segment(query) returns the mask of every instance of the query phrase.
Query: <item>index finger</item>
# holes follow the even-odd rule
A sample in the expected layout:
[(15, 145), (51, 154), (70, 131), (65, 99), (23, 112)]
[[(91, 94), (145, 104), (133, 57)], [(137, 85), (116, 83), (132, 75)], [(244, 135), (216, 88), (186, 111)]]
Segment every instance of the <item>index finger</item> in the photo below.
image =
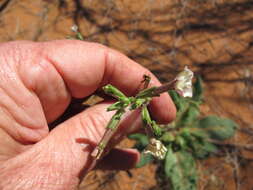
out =
[[(62, 41), (44, 42), (43, 45), (43, 55), (51, 62), (63, 79), (72, 96), (78, 98), (84, 97), (90, 95), (97, 89), (107, 84), (112, 84), (128, 95), (132, 95), (136, 93), (143, 78), (144, 74), (151, 76), (151, 86), (159, 86), (160, 83), (156, 77), (148, 70), (122, 54), (116, 51), (96, 43), (91, 43), (74, 40), (60, 40)], [(175, 107), (171, 99), (166, 92), (159, 97), (153, 99), (150, 105), (152, 114), (159, 122), (168, 122), (174, 119), (176, 111)]]

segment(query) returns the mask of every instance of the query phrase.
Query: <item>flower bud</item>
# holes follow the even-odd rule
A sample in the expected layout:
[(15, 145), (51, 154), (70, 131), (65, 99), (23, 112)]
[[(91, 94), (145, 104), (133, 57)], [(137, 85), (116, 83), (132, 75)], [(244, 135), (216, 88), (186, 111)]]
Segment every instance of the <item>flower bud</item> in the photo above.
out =
[(175, 88), (175, 89), (181, 96), (186, 97), (192, 97), (193, 94), (192, 85), (193, 72), (186, 66), (185, 65), (184, 71), (180, 72), (175, 79), (176, 79)]
[(143, 153), (145, 154), (149, 154), (149, 153), (158, 159), (162, 160), (164, 159), (167, 152), (167, 148), (163, 145), (161, 141), (154, 139), (156, 138), (151, 138), (148, 145), (144, 151)]

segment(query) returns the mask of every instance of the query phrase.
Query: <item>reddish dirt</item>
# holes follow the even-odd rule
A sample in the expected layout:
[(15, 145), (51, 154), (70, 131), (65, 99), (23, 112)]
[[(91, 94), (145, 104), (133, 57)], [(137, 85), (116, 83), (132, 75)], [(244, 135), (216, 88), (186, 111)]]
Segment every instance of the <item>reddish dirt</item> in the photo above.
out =
[[(103, 1), (95, 0), (77, 1), (59, 0), (50, 1), (42, 0), (10, 0), (5, 1), (1, 0), (0, 5), (0, 42), (15, 40), (29, 40), (40, 41), (60, 39), (64, 39), (72, 34), (70, 28), (73, 24), (77, 24), (87, 41), (98, 42), (119, 50), (151, 70), (163, 81), (169, 81), (184, 65), (188, 65), (198, 74), (202, 76), (205, 83), (205, 103), (202, 107), (203, 115), (214, 114), (231, 118), (240, 124), (240, 128), (235, 137), (228, 142), (236, 144), (241, 148), (227, 152), (225, 156), (212, 158), (198, 163), (199, 170), (201, 174), (199, 189), (218, 190), (249, 190), (253, 188), (252, 174), (253, 164), (253, 152), (245, 149), (245, 145), (251, 145), (253, 140), (253, 119), (252, 115), (253, 109), (252, 99), (253, 95), (252, 85), (253, 75), (253, 29), (252, 25), (253, 15), (253, 4), (251, 0), (208, 0), (204, 1), (190, 0), (141, 0), (137, 1), (131, 0), (107, 0)], [(131, 175), (123, 171), (94, 171), (89, 174), (82, 183), (80, 189), (134, 189), (158, 189), (155, 177), (156, 168), (153, 164), (140, 169), (134, 169), (130, 171)], [(129, 146), (133, 144), (125, 140), (121, 146)]]

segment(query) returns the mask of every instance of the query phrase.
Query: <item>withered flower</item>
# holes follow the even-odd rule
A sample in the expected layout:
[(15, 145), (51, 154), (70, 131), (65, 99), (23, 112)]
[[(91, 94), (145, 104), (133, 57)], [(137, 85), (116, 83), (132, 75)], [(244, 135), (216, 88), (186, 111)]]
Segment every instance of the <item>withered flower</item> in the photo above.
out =
[(192, 89), (192, 79), (194, 74), (193, 73), (186, 65), (184, 69), (184, 70), (178, 74), (176, 78), (175, 89), (181, 96), (186, 97), (192, 97), (193, 94)]
[(162, 143), (162, 142), (154, 138), (151, 138), (148, 145), (144, 151), (143, 153), (146, 154), (150, 153), (152, 155), (158, 159), (163, 160), (165, 157), (167, 150), (167, 149)]

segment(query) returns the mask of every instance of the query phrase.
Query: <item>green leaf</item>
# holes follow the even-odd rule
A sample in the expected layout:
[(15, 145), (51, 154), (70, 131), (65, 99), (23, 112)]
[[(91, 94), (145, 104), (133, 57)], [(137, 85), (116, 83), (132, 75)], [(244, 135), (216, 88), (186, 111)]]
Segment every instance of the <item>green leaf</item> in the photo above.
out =
[(140, 161), (137, 163), (136, 167), (138, 168), (142, 167), (147, 164), (153, 161), (154, 159), (152, 155), (151, 154), (147, 154), (141, 153)]
[(154, 121), (153, 120), (151, 124), (152, 130), (153, 132), (156, 137), (160, 137), (162, 134), (162, 128), (160, 128), (158, 124)]
[(136, 99), (134, 103), (130, 106), (130, 110), (133, 110), (138, 108), (148, 101), (148, 98), (139, 98), (137, 99)]
[(198, 130), (190, 128), (184, 128), (180, 133), (179, 135), (186, 141), (185, 146), (185, 147), (180, 146), (188, 151), (192, 153), (196, 158), (201, 159), (207, 158), (210, 154), (211, 153), (213, 153), (217, 151), (217, 147), (213, 144), (206, 141), (208, 137), (205, 131), (201, 130)]
[(205, 141), (203, 148), (206, 152), (213, 153), (217, 152), (217, 147), (212, 143), (208, 143), (210, 142)]
[(151, 117), (148, 110), (147, 106), (143, 106), (141, 110), (142, 122), (143, 120), (144, 125), (148, 125), (147, 124), (151, 125), (152, 123)]
[(182, 136), (178, 135), (177, 134), (175, 141), (175, 143), (179, 145), (182, 149), (185, 149), (187, 145), (186, 146), (186, 141)]
[(193, 95), (192, 100), (199, 101), (201, 101), (203, 98), (203, 82), (200, 76), (197, 76), (195, 83), (193, 85)]
[(197, 176), (196, 165), (193, 156), (189, 153), (185, 151), (173, 152), (172, 148), (168, 146), (168, 151), (166, 155), (165, 162), (165, 173), (167, 177), (169, 177), (171, 184), (172, 190), (196, 190), (197, 188)]
[(114, 86), (110, 84), (109, 84), (105, 86), (104, 85), (103, 89), (105, 93), (112, 96), (116, 98), (122, 102), (126, 104), (130, 104), (130, 100), (129, 98), (125, 96), (126, 95)]
[(84, 39), (83, 35), (79, 32), (77, 32), (76, 35), (76, 39), (80, 40), (84, 40)]
[(177, 108), (177, 116), (175, 122), (175, 127), (177, 128), (188, 127), (192, 125), (192, 123), (194, 123), (198, 117), (200, 113), (199, 108), (199, 102), (195, 101), (191, 100), (193, 99), (181, 97), (178, 93), (174, 91), (170, 91), (170, 95), (174, 102)]
[(216, 140), (224, 140), (229, 138), (233, 136), (238, 126), (235, 122), (229, 119), (217, 117), (218, 116), (208, 116), (198, 121), (196, 126), (200, 129), (205, 131), (209, 138)]
[(173, 134), (170, 132), (167, 132), (163, 133), (162, 137), (159, 139), (166, 144), (171, 142), (175, 141), (175, 137), (174, 134)]
[[(191, 137), (192, 136), (193, 136), (197, 138), (208, 139), (209, 137), (208, 133), (205, 132), (207, 131), (201, 130), (198, 128), (193, 128), (188, 130), (190, 130)], [(194, 125), (193, 127), (195, 127)]]
[(118, 110), (123, 108), (124, 106), (122, 102), (118, 101), (108, 107), (107, 110), (108, 111)]
[(147, 136), (143, 134), (139, 133), (134, 133), (136, 134), (132, 134), (128, 136), (128, 138), (133, 140), (137, 141), (134, 147), (135, 148), (136, 148), (140, 151), (144, 150), (145, 147), (149, 144), (149, 140)]
[(177, 123), (177, 127), (181, 128), (182, 127), (187, 127), (191, 126), (191, 124), (195, 122), (199, 115), (200, 114), (198, 105), (192, 102), (190, 102), (188, 107), (182, 114), (180, 117), (180, 118)]
[(193, 149), (192, 151), (194, 156), (199, 159), (204, 159), (208, 157), (211, 153), (215, 153), (217, 151), (217, 147), (213, 144), (206, 141), (205, 141), (201, 143), (197, 141), (196, 141), (192, 143)]
[(184, 100), (186, 99), (184, 98), (177, 93), (176, 91), (172, 90), (170, 90), (169, 93), (177, 109), (177, 113), (178, 113), (182, 112), (185, 108), (187, 104), (188, 103)]

